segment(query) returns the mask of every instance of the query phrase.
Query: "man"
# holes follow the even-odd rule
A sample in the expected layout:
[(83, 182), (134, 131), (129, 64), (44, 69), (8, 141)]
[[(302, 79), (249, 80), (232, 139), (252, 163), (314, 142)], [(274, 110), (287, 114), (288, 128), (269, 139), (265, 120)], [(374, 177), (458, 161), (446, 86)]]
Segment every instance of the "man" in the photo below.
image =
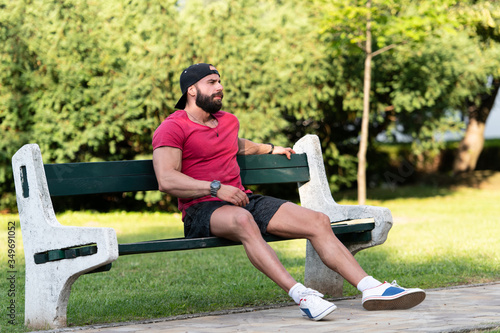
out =
[(170, 115), (156, 130), (153, 137), (153, 163), (160, 190), (179, 198), (179, 208), (182, 212), (186, 238), (216, 236), (241, 242), (251, 263), (290, 295), (299, 306), (302, 315), (314, 320), (320, 320), (336, 309), (334, 304), (323, 299), (323, 295), (295, 281), (280, 262), (275, 252), (264, 240), (262, 235), (266, 233), (288, 238), (305, 238), (309, 240), (324, 263), (342, 276), (363, 293), (362, 305), (369, 310), (412, 308), (424, 300), (425, 292), (420, 289), (405, 289), (394, 284), (382, 283), (367, 274), (360, 266), (352, 255), (332, 232), (329, 218), (325, 215), (280, 199), (256, 195), (242, 186), (239, 167), (236, 160), (236, 155), (263, 154), (283, 154), (289, 157), (296, 152), (289, 148), (257, 143), (238, 137), (239, 123), (234, 115), (221, 111), (223, 92), (219, 73), (213, 65), (203, 63), (190, 66), (179, 76), (182, 95), (176, 106), (179, 110)]

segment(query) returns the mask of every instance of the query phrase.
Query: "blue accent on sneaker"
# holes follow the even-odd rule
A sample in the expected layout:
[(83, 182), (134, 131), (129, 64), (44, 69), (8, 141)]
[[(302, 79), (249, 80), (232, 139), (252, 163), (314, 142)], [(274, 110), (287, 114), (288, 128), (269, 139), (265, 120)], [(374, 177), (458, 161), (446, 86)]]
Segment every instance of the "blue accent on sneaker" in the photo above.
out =
[(311, 319), (313, 319), (313, 317), (309, 310), (310, 309), (306, 309), (302, 308), (302, 310), (301, 308), (302, 312), (306, 314), (308, 318), (309, 317)]
[(306, 316), (311, 319), (316, 320), (321, 319), (327, 315), (332, 312), (336, 309), (336, 306), (332, 303), (328, 308), (324, 309), (324, 311), (320, 313), (315, 316), (312, 314), (308, 308), (300, 308), (302, 315), (302, 316), (306, 317)]
[(378, 287), (367, 289), (363, 291), (362, 303), (364, 308), (368, 310), (399, 310), (411, 308), (419, 304), (424, 300), (426, 295), (424, 290), (417, 288), (405, 288), (398, 286), (395, 280), (390, 284), (386, 282)]
[(323, 299), (322, 300), (323, 294), (311, 289), (307, 288), (301, 295), (299, 306), (300, 311), (302, 316), (317, 321), (322, 319), (328, 315), (336, 309), (336, 306), (332, 303)]
[(389, 287), (383, 292), (382, 296), (391, 296), (396, 295), (405, 291), (404, 289), (393, 287)]

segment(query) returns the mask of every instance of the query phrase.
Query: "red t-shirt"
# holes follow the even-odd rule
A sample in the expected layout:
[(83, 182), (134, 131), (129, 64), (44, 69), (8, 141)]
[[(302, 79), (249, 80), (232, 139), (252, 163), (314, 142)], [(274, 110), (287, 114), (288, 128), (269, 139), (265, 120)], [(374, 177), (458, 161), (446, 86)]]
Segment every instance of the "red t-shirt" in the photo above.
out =
[[(190, 120), (184, 110), (178, 110), (165, 119), (153, 134), (153, 149), (164, 146), (174, 147), (182, 150), (182, 165), (181, 172), (195, 179), (207, 181), (219, 180), (223, 184), (237, 187), (246, 192), (251, 193), (243, 187), (240, 175), (240, 169), (236, 157), (238, 150), (238, 140), (239, 122), (235, 115), (222, 111), (212, 114), (218, 120), (218, 127), (212, 128), (196, 123)], [(178, 198), (178, 206), (184, 217), (187, 208), (197, 203), (207, 201), (221, 201), (208, 195), (203, 197), (195, 198)]]

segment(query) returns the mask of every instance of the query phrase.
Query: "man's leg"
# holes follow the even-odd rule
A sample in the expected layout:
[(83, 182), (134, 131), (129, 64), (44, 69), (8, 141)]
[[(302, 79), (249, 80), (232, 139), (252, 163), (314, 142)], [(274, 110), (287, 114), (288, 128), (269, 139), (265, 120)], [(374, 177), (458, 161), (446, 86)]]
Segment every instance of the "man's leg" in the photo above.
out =
[(253, 217), (248, 211), (242, 208), (234, 206), (224, 206), (215, 210), (211, 216), (210, 225), (210, 231), (214, 235), (242, 242), (248, 257), (254, 266), (262, 272), (288, 293), (299, 306), (302, 315), (313, 320), (321, 320), (335, 310), (336, 306), (332, 303), (322, 299), (323, 295), (314, 290), (305, 287), (294, 279), (284, 267), (273, 250), (262, 237), (262, 234)]
[(331, 229), (329, 218), (325, 215), (296, 205), (292, 203), (287, 203), (282, 205), (270, 221), (267, 229), (268, 233), (290, 238), (307, 238), (310, 242), (326, 266), (337, 272), (350, 283), (363, 293), (362, 305), (368, 310), (379, 310), (408, 309), (421, 303), (425, 298), (425, 292), (418, 288), (403, 288), (394, 283), (381, 283), (365, 273), (348, 249), (340, 242)]
[(304, 238), (308, 239), (326, 266), (337, 272), (351, 284), (356, 287), (362, 279), (368, 275), (362, 268), (347, 248), (340, 242), (331, 229), (329, 217), (324, 214), (290, 203), (287, 203), (281, 206), (269, 223), (267, 230), (268, 233), (287, 238)]
[(263, 238), (260, 231), (251, 214), (246, 210), (240, 207), (227, 205), (217, 209), (212, 215), (210, 222), (210, 230), (213, 235), (241, 242), (244, 247), (248, 257), (252, 264), (287, 292), (297, 283), (280, 262), (275, 252)]

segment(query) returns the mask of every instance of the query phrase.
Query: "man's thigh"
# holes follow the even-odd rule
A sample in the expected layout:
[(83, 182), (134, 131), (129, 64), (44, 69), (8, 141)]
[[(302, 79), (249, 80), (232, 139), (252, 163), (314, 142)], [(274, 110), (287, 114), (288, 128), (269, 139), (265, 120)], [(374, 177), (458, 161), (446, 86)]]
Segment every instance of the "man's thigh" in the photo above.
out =
[(258, 227), (255, 223), (251, 214), (242, 207), (230, 205), (226, 205), (219, 208), (213, 212), (210, 221), (210, 233), (215, 236), (229, 239), (237, 241), (241, 241), (242, 226), (237, 221), (245, 218), (253, 228), (258, 231)]
[(241, 227), (237, 222), (239, 217), (244, 218), (240, 222), (248, 221), (253, 226), (254, 224), (261, 234), (267, 234), (267, 228), (270, 221), (282, 205), (288, 201), (272, 197), (252, 194), (253, 195), (249, 195), (250, 203), (243, 207), (233, 206), (234, 205), (220, 207), (213, 212), (210, 222), (210, 227), (211, 233), (220, 237), (226, 237), (242, 231), (237, 228)]
[(282, 205), (270, 221), (267, 228), (267, 232), (285, 238), (308, 238), (314, 235), (318, 230), (318, 228), (323, 227), (330, 224), (329, 218), (325, 215), (321, 213), (302, 207), (290, 202), (289, 202)]
[(193, 238), (206, 237), (213, 236), (210, 231), (210, 220), (213, 212), (222, 207), (229, 204), (221, 201), (209, 201), (207, 202), (202, 202), (190, 207), (186, 211), (186, 216), (184, 219), (184, 233), (186, 238)]

